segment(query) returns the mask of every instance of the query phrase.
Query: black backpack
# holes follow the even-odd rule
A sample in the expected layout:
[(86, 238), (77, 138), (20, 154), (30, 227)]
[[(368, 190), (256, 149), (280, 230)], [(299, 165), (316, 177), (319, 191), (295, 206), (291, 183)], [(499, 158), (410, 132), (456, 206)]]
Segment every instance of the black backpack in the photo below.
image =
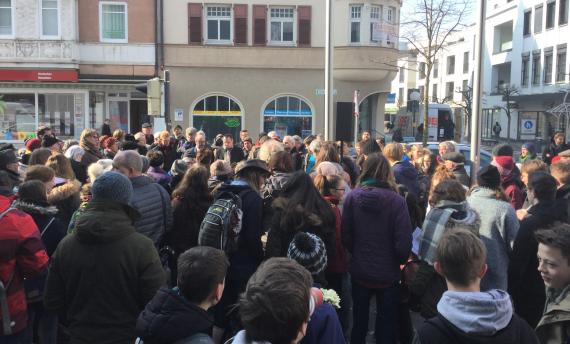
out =
[(252, 190), (244, 190), (237, 194), (230, 191), (222, 191), (216, 197), (213, 203), (209, 208), (201, 224), (198, 239), (198, 245), (203, 246), (208, 246), (223, 250), (228, 254), (235, 252), (238, 247), (238, 241), (242, 228), (242, 220), (243, 216), (242, 205), (242, 196)]

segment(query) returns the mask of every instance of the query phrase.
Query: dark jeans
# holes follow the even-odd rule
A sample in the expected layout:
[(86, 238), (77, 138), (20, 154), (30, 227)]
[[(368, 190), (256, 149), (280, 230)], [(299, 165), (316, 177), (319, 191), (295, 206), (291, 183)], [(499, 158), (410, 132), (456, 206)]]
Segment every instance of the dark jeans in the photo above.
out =
[(25, 332), (26, 331), (21, 331), (17, 333), (12, 335), (6, 336), (1, 336), (0, 334), (0, 344), (29, 344), (32, 342), (27, 342), (25, 338), (26, 337)]
[(56, 314), (45, 310), (43, 306), (43, 302), (28, 303), (28, 322), (27, 326), (24, 330), (25, 336), (25, 341), (28, 343), (34, 343), (37, 338), (41, 344), (56, 344), (57, 340), (58, 318)]
[(365, 344), (369, 320), (369, 306), (371, 297), (375, 294), (377, 305), (377, 312), (375, 324), (375, 331), (376, 343), (390, 344), (397, 343), (398, 334), (397, 329), (398, 309), (400, 297), (398, 287), (394, 286), (386, 288), (374, 289), (365, 288), (353, 279), (352, 280), (353, 312), (353, 327), (351, 337), (351, 344)]

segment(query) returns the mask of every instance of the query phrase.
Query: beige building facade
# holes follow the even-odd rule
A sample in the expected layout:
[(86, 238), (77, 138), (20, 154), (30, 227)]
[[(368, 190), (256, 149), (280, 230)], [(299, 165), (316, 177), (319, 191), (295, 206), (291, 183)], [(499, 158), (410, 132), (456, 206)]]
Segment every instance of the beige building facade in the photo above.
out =
[[(227, 0), (210, 3), (191, 3), (180, 0), (164, 2), (164, 50), (165, 68), (171, 72), (169, 114), (172, 125), (191, 126), (205, 130), (210, 140), (216, 133), (232, 133), (236, 137), (240, 129), (247, 129), (254, 138), (259, 132), (276, 130), (279, 135), (307, 135), (324, 131), (325, 1), (292, 0), (285, 2), (253, 0), (235, 4)], [(384, 121), (384, 102), (390, 90), (390, 83), (397, 71), (397, 40), (401, 2), (393, 0), (370, 0), (356, 3), (346, 0), (334, 0), (333, 4), (334, 70), (334, 114), (331, 126), (334, 134), (336, 125), (343, 115), (352, 121), (354, 91), (359, 90), (360, 113), (359, 130), (382, 130)]]

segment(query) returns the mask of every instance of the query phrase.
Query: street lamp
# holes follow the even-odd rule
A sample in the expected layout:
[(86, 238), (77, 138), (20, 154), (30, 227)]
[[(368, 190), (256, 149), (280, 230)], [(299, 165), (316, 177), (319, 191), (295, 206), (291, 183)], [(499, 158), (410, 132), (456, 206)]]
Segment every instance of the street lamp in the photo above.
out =
[(410, 93), (409, 97), (412, 102), (413, 113), (412, 122), (412, 133), (415, 137), (416, 119), (416, 114), (417, 110), (419, 107), (419, 103), (421, 98), (421, 94), (417, 91), (415, 90)]

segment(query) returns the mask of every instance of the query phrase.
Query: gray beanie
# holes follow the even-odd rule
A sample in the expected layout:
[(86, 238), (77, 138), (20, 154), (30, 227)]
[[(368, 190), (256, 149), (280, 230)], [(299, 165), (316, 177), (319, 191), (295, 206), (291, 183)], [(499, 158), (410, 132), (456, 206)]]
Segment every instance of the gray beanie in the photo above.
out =
[(120, 173), (112, 171), (109, 171), (98, 177), (94, 182), (91, 189), (92, 197), (92, 201), (107, 201), (114, 202), (126, 205), (130, 205), (132, 197), (133, 191), (132, 185), (130, 181), (127, 177)]
[(141, 171), (143, 174), (147, 172), (150, 166), (150, 160), (145, 156), (141, 155), (142, 163), (142, 171)]

